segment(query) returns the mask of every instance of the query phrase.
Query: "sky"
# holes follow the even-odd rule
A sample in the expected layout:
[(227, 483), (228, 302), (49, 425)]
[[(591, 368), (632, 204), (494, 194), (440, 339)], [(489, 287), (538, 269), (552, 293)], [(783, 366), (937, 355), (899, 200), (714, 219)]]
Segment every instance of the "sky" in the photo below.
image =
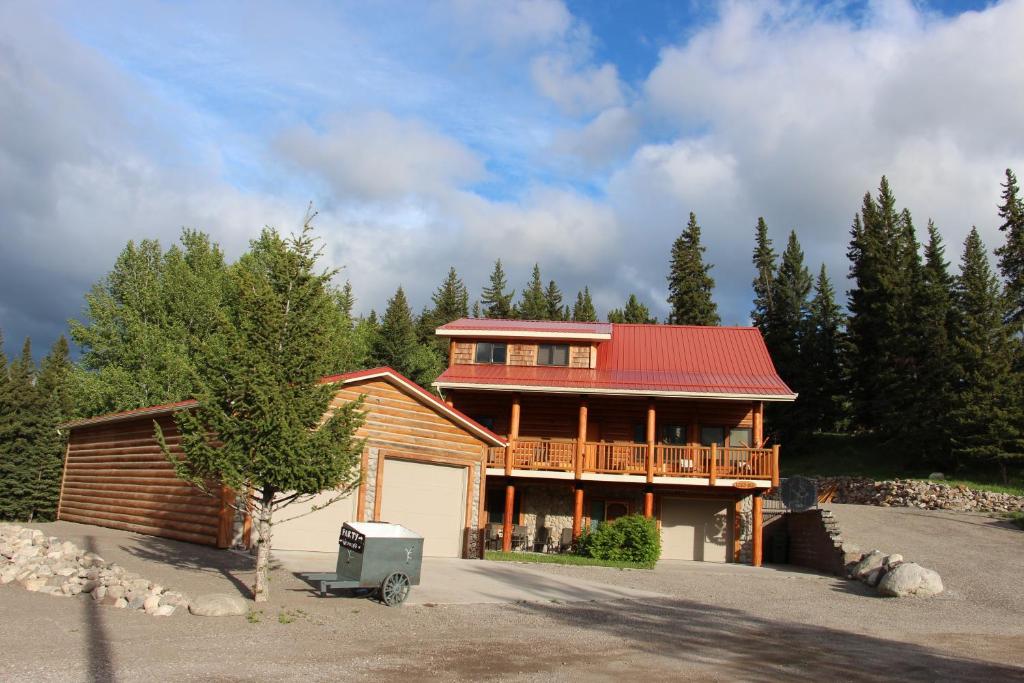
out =
[(764, 215), (778, 251), (795, 229), (813, 273), (824, 262), (844, 299), (849, 225), (862, 197), (885, 174), (921, 231), (929, 217), (939, 226), (954, 264), (969, 228), (976, 224), (990, 250), (1001, 243), (996, 210), (1005, 168), (1024, 169), (1024, 2), (737, 2), (582, 0), (363, 2), (0, 2), (0, 325), (9, 357), (29, 334), (41, 354), (83, 310), (83, 294), (106, 273), (127, 241), (154, 238), (169, 247), (185, 226), (209, 232), (233, 260), (266, 224), (291, 233), (312, 201), (326, 262), (353, 283), (359, 312), (380, 311), (400, 284), (418, 311), (452, 265), (477, 297), (498, 257), (517, 291), (527, 283), (534, 262), (572, 298), (587, 284), (602, 315), (634, 293), (664, 318), (669, 249), (692, 211), (697, 214), (716, 284), (714, 296), (726, 325), (749, 323), (754, 225)]

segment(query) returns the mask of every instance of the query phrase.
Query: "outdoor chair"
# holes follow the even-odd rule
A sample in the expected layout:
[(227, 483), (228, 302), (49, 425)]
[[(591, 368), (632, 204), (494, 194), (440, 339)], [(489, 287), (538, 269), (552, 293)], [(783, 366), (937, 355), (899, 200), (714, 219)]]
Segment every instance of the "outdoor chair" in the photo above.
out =
[(538, 531), (534, 540), (533, 547), (534, 552), (548, 552), (551, 541), (551, 527), (541, 527)]
[(501, 525), (491, 523), (486, 528), (485, 548), (495, 550), (500, 549), (500, 536), (499, 532)]
[(569, 526), (562, 529), (559, 541), (558, 552), (566, 552), (570, 551), (573, 543), (573, 530)]
[(517, 548), (525, 549), (528, 538), (526, 525), (513, 525), (512, 546), (513, 549)]

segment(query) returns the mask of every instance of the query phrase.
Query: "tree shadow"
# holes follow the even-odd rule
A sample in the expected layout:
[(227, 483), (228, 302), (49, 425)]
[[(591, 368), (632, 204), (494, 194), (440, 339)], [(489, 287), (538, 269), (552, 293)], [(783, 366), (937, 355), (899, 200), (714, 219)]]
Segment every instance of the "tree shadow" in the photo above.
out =
[[(84, 616), (86, 635), (88, 678), (92, 681), (105, 683), (115, 681), (113, 660), (109, 644), (107, 631), (104, 621), (103, 608), (96, 604), (89, 594), (80, 599), (84, 607)], [(84, 536), (82, 544), (86, 552), (97, 553), (95, 540), (93, 536)]]
[[(228, 579), (243, 598), (252, 599), (252, 588), (242, 576), (252, 574), (255, 570), (255, 558), (245, 554), (159, 537), (141, 535), (132, 539), (132, 543), (120, 545), (121, 550), (137, 558), (166, 565), (170, 567), (211, 574), (219, 575)], [(278, 569), (278, 565), (272, 560), (270, 570)]]
[(882, 680), (1024, 680), (1024, 668), (973, 659), (923, 646), (819, 626), (762, 618), (731, 608), (716, 607), (680, 599), (669, 599), (662, 601), (633, 600), (599, 604), (585, 603), (563, 606), (525, 602), (520, 607), (584, 632), (599, 632), (644, 653), (685, 663), (709, 667), (727, 679), (762, 681)]

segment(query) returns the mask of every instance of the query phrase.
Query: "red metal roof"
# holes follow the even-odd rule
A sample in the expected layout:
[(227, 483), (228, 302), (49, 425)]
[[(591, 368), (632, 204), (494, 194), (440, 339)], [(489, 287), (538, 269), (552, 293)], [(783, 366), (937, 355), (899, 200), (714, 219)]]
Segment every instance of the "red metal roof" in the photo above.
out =
[(442, 388), (470, 387), (519, 388), (524, 390), (695, 396), (712, 395), (769, 400), (793, 400), (796, 396), (777, 374), (759, 331), (755, 328), (614, 324), (610, 340), (597, 343), (596, 369), (555, 367), (496, 365), (453, 365), (438, 378), (437, 385)]
[[(505, 439), (442, 401), (390, 367), (387, 366), (322, 377), (320, 383), (324, 384), (337, 383), (348, 383), (364, 379), (382, 377), (406, 389), (416, 397), (438, 412), (473, 432), (494, 446), (506, 446)], [(183, 401), (112, 413), (69, 422), (61, 426), (71, 428), (125, 420), (148, 415), (168, 414), (197, 405), (197, 401), (193, 399)]]
[(444, 336), (450, 332), (462, 333), (472, 331), (484, 332), (490, 336), (501, 332), (518, 333), (554, 334), (567, 336), (577, 334), (590, 336), (595, 335), (609, 336), (612, 332), (612, 325), (608, 323), (563, 321), (545, 321), (462, 318), (443, 325), (437, 329), (437, 334)]

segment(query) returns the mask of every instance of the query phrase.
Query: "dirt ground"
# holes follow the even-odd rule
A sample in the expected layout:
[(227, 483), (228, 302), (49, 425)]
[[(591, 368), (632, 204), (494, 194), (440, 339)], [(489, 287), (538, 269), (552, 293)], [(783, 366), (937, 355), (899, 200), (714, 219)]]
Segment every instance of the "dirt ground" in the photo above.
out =
[[(871, 507), (851, 511), (850, 528), (877, 529), (877, 522), (914, 527), (900, 547), (884, 547), (918, 560), (909, 547), (941, 547), (927, 563), (943, 572), (948, 592), (934, 599), (880, 599), (853, 582), (789, 569), (664, 562), (651, 572), (579, 567), (504, 565), (524, 589), (548, 576), (567, 577), (656, 593), (661, 597), (597, 601), (532, 601), (501, 604), (434, 604), (388, 608), (366, 599), (316, 597), (309, 586), (284, 569), (274, 571), (272, 601), (248, 618), (150, 617), (140, 613), (97, 607), (87, 599), (57, 598), (30, 593), (13, 586), (0, 586), (0, 677), (4, 680), (307, 680), (572, 680), (587, 679), (798, 681), (847, 680), (1024, 680), (1024, 597), (1018, 589), (1023, 584), (1024, 532), (981, 516), (938, 514), (906, 520)], [(46, 526), (49, 533), (79, 542), (151, 579), (190, 593), (243, 590), (251, 578), (249, 557), (121, 532), (60, 523)], [(487, 573), (496, 565), (473, 561), (473, 570)]]

